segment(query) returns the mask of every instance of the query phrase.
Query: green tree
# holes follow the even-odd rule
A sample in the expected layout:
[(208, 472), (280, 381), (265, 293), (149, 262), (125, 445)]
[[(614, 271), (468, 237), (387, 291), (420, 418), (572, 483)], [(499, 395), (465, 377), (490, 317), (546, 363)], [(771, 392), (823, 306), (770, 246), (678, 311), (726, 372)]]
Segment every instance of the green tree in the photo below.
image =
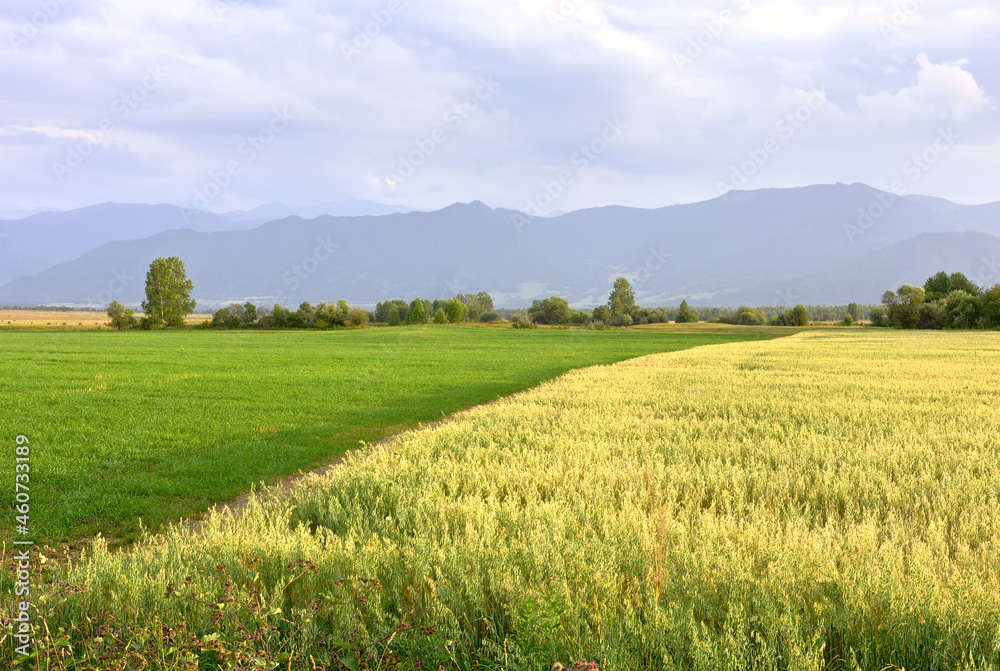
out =
[(932, 302), (947, 298), (953, 291), (962, 291), (972, 295), (979, 295), (983, 292), (963, 274), (959, 272), (952, 273), (949, 277), (944, 271), (936, 273), (924, 283), (925, 297), (925, 302)]
[(594, 309), (592, 315), (592, 321), (599, 322), (603, 325), (610, 325), (612, 317), (609, 307), (605, 305), (601, 305)]
[(410, 303), (406, 321), (407, 324), (425, 324), (427, 320), (426, 321), (425, 305), (423, 300), (417, 298)]
[(387, 322), (389, 326), (399, 326), (401, 322), (399, 315), (398, 305), (393, 304), (390, 308), (388, 314), (387, 318)]
[(339, 323), (342, 325), (346, 325), (349, 319), (351, 309), (347, 301), (343, 299), (341, 299), (337, 302), (336, 309), (339, 313), (340, 318)]
[(941, 271), (929, 278), (924, 285), (926, 300), (932, 301), (947, 297), (951, 292), (951, 285), (950, 278), (945, 272)]
[(926, 291), (924, 287), (918, 287), (908, 284), (903, 284), (896, 292), (886, 291), (883, 297), (882, 302), (885, 307), (890, 327), (915, 328), (919, 325), (920, 317), (920, 307), (925, 301)]
[(734, 319), (734, 323), (738, 325), (765, 325), (767, 321), (766, 317), (760, 312), (752, 307), (744, 306), (740, 306), (737, 310)]
[(444, 324), (448, 322), (447, 316), (445, 310), (439, 307), (434, 313), (434, 324)]
[(1000, 327), (1000, 284), (995, 284), (992, 288), (984, 292), (981, 297), (982, 313), (980, 317), (977, 321), (977, 327), (988, 329), (995, 329)]
[(679, 324), (684, 323), (694, 323), (699, 321), (697, 312), (691, 310), (686, 300), (683, 300), (675, 317), (675, 322)]
[(886, 327), (889, 325), (887, 316), (885, 310), (882, 306), (873, 306), (870, 312), (870, 322), (873, 327)]
[(495, 310), (493, 300), (489, 293), (484, 291), (478, 293), (476, 297), (476, 301), (482, 312), (491, 312)]
[(134, 328), (138, 323), (134, 315), (134, 311), (118, 301), (114, 299), (109, 305), (106, 311), (111, 326), (119, 330), (125, 330)]
[(465, 318), (465, 307), (461, 301), (457, 298), (450, 301), (449, 300), (447, 313), (448, 321), (453, 324), (458, 324)]
[(852, 322), (856, 322), (860, 321), (861, 317), (861, 308), (857, 303), (853, 302), (848, 305), (847, 312), (852, 318)]
[(619, 277), (615, 281), (607, 304), (611, 312), (612, 321), (616, 325), (623, 325), (625, 315), (632, 315), (636, 308), (634, 291), (627, 279), (623, 277)]
[(370, 319), (370, 315), (368, 311), (357, 306), (356, 308), (350, 309), (347, 321), (351, 326), (360, 327), (367, 325)]
[(186, 275), (185, 265), (177, 256), (166, 258), (160, 257), (153, 261), (147, 274), (145, 291), (146, 299), (142, 304), (142, 308), (148, 319), (148, 325), (164, 325), (168, 327), (184, 326), (184, 318), (194, 310), (196, 302), (190, 298), (194, 283)]
[(572, 317), (572, 312), (566, 299), (556, 296), (549, 297), (551, 298), (541, 300), (537, 299), (533, 301), (532, 305), (528, 310), (529, 317), (536, 323), (552, 325), (557, 325), (570, 324)]
[(792, 308), (790, 312), (789, 326), (808, 326), (810, 321), (810, 314), (808, 309), (800, 304)]

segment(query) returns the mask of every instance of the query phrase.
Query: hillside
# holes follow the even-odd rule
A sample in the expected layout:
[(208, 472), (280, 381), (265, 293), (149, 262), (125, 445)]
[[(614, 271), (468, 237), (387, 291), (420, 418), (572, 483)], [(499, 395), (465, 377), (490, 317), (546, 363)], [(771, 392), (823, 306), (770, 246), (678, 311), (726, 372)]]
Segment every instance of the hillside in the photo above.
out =
[[(538, 296), (561, 295), (580, 305), (604, 301), (615, 276), (630, 277), (641, 303), (670, 305), (685, 297), (704, 304), (778, 304), (784, 294), (810, 304), (844, 299), (869, 302), (879, 297), (889, 279), (923, 280), (925, 267), (974, 270), (983, 245), (992, 250), (992, 238), (954, 238), (935, 255), (935, 243), (926, 243), (919, 262), (903, 253), (879, 252), (925, 235), (965, 233), (1000, 235), (1000, 226), (989, 217), (990, 206), (947, 208), (921, 199), (897, 198), (858, 183), (732, 193), (706, 202), (648, 210), (615, 206), (578, 211), (551, 218), (535, 218), (478, 203), (456, 204), (437, 211), (351, 217), (284, 218), (244, 230), (222, 230), (238, 225), (209, 214), (195, 219), (199, 227), (140, 234), (163, 225), (164, 207), (132, 229), (125, 218), (103, 230), (104, 237), (117, 233), (121, 236), (37, 273), (0, 286), (0, 303), (105, 303), (110, 295), (129, 304), (141, 301), (144, 274), (153, 257), (179, 255), (185, 262), (203, 308), (239, 299), (290, 304), (342, 298), (362, 305), (391, 297), (448, 296), (458, 292), (489, 291), (500, 305), (525, 305)], [(57, 254), (43, 251), (44, 227), (35, 226), (34, 243), (20, 245), (55, 261)], [(856, 268), (881, 268), (869, 284)]]

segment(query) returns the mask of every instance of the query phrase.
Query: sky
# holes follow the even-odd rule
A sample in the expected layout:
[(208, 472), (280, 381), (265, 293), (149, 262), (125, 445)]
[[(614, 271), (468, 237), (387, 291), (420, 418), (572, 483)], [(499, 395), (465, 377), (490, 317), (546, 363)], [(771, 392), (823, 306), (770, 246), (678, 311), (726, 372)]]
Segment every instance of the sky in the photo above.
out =
[(77, 207), (103, 202), (163, 202), (216, 211), (244, 209), (271, 202), (305, 205), (352, 197), (424, 209), (475, 200), (541, 215), (609, 204), (654, 207), (707, 200), (729, 190), (862, 182), (887, 190), (939, 196), (963, 203), (1000, 202), (1000, 45), (1000, 4), (993, 0), (627, 0), (351, 0), (3, 0), (0, 17), (0, 210)]

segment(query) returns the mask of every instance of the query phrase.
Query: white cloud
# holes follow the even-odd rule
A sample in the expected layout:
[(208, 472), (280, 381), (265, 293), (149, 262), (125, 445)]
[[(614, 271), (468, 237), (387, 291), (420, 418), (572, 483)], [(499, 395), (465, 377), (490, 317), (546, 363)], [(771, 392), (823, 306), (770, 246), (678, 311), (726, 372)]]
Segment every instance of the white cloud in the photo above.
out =
[[(184, 201), (270, 116), (273, 107), (289, 106), (297, 120), (226, 192), (232, 202), (317, 202), (343, 197), (374, 197), (424, 208), (477, 199), (520, 206), (611, 118), (621, 117), (630, 130), (559, 202), (559, 210), (616, 202), (650, 206), (710, 197), (730, 166), (775, 133), (775, 119), (787, 117), (813, 90), (825, 89), (830, 99), (754, 178), (747, 188), (839, 181), (874, 181), (891, 178), (913, 147), (926, 144), (926, 127), (906, 120), (964, 121), (961, 141), (991, 146), (1000, 140), (1000, 123), (986, 96), (999, 87), (995, 0), (945, 0), (925, 4), (886, 41), (877, 23), (899, 1), (813, 0), (525, 0), (399, 0), (403, 8), (348, 62), (341, 47), (389, 6), (386, 0), (74, 0), (35, 37), (0, 61), (0, 207), (69, 207), (109, 200)], [(54, 181), (51, 165), (109, 115), (116, 128), (70, 180)], [(385, 182), (400, 156), (444, 123), (449, 137), (411, 180)], [(169, 76), (128, 118), (119, 123), (110, 106), (141, 82), (148, 67), (162, 67)], [(493, 76), (501, 88), (456, 129), (442, 117), (474, 91), (480, 78)], [(13, 30), (39, 0), (9, 0), (0, 10), (3, 30)], [(1000, 199), (1000, 187), (972, 173), (966, 183), (982, 185), (982, 199)], [(692, 59), (679, 69), (678, 54)]]
[(923, 53), (916, 58), (920, 68), (916, 85), (902, 88), (894, 92), (882, 91), (873, 95), (859, 95), (857, 100), (860, 108), (877, 120), (886, 123), (904, 123), (913, 119), (939, 119), (959, 121), (966, 121), (973, 115), (992, 106), (973, 75), (963, 68), (968, 64), (965, 60), (935, 64)]

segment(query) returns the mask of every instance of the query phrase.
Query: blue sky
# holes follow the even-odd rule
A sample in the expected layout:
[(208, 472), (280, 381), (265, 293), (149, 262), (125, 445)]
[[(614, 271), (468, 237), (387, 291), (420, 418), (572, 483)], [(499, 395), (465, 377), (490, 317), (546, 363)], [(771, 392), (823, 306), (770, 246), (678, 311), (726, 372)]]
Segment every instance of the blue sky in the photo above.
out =
[(0, 13), (0, 209), (67, 208), (102, 202), (166, 202), (218, 210), (241, 209), (275, 201), (296, 205), (353, 197), (426, 208), (473, 200), (542, 213), (615, 203), (646, 207), (705, 200), (733, 187), (750, 189), (861, 181), (880, 188), (941, 196), (965, 203), (1000, 201), (1000, 46), (1000, 6), (993, 0), (798, 1), (758, 0), (600, 2), (596, 0), (363, 0), (354, 2), (242, 0), (5, 0)]

